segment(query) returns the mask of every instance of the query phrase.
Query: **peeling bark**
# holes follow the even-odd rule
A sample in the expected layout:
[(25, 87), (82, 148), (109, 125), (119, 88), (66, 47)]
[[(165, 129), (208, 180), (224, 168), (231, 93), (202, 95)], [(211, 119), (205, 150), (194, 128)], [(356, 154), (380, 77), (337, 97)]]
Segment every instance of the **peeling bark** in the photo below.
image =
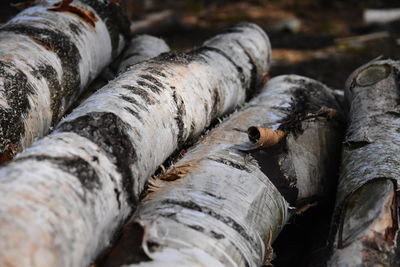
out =
[(85, 266), (110, 244), (116, 231), (127, 219), (135, 208), (137, 201), (146, 181), (159, 165), (172, 153), (182, 145), (195, 139), (214, 119), (231, 111), (256, 89), (262, 78), (262, 73), (268, 69), (271, 51), (268, 36), (255, 24), (242, 23), (211, 39), (198, 49), (188, 53), (165, 53), (153, 59), (133, 66), (87, 99), (58, 125), (53, 133), (37, 142), (0, 170), (0, 266)]
[(28, 146), (37, 138), (46, 134), (52, 125), (57, 123), (66, 110), (94, 77), (122, 51), (129, 28), (129, 24), (115, 4), (106, 0), (83, 0), (67, 1), (42, 1), (40, 5), (27, 8), (5, 24), (0, 26), (0, 152), (4, 152), (11, 147), (18, 151)]
[[(125, 227), (121, 239), (98, 267), (143, 266), (258, 266), (269, 261), (272, 255), (271, 244), (295, 210), (315, 201), (326, 197), (336, 171), (335, 161), (339, 155), (342, 127), (340, 120), (342, 112), (331, 90), (314, 80), (293, 75), (275, 77), (266, 85), (260, 95), (212, 131), (193, 147), (167, 172), (161, 176), (150, 179), (147, 191), (133, 218), (133, 222)], [(259, 126), (277, 131), (285, 131), (286, 137), (276, 145), (263, 149), (262, 143), (258, 150), (247, 153), (247, 147), (254, 147), (252, 130), (249, 137), (246, 129)], [(337, 118), (329, 118), (325, 115), (308, 117), (323, 108), (337, 109)], [(140, 242), (132, 243), (139, 238)]]
[(398, 76), (400, 65), (396, 62), (389, 60), (373, 61), (357, 69), (350, 77), (347, 82), (345, 96), (348, 111), (349, 123), (344, 144), (340, 178), (337, 196), (332, 233), (333, 243), (333, 251), (328, 266), (395, 266), (395, 242), (398, 232), (398, 212), (396, 194), (400, 175), (399, 130), (399, 97)]

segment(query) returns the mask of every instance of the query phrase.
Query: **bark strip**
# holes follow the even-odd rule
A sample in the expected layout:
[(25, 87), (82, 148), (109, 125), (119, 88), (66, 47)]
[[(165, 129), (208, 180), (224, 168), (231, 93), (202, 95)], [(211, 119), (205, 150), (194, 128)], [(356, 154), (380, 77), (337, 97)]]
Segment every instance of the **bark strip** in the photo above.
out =
[(333, 246), (332, 256), (328, 263), (329, 266), (396, 266), (395, 257), (396, 238), (398, 233), (398, 213), (396, 192), (400, 176), (400, 147), (399, 124), (400, 112), (398, 100), (399, 96), (399, 83), (398, 76), (400, 65), (396, 62), (388, 60), (373, 61), (357, 69), (349, 78), (346, 86), (345, 97), (348, 108), (349, 123), (344, 143), (340, 177), (332, 232)]
[(63, 0), (58, 2), (50, 1), (41, 1), (42, 4), (27, 8), (0, 28), (0, 152), (17, 151), (30, 145), (35, 139), (48, 133), (51, 126), (58, 122), (66, 110), (83, 90), (100, 72), (107, 65), (121, 52), (125, 44), (125, 39), (129, 32), (129, 24), (115, 4), (107, 0), (83, 0), (67, 1)]
[[(332, 91), (314, 80), (294, 75), (275, 77), (266, 85), (260, 95), (212, 131), (184, 155), (166, 174), (150, 179), (147, 191), (133, 218), (133, 222), (125, 227), (121, 240), (98, 267), (141, 266), (258, 266), (269, 263), (272, 257), (271, 243), (296, 209), (325, 197), (336, 171), (334, 162), (338, 159), (339, 153), (342, 127), (340, 121), (325, 116), (307, 117), (307, 114), (318, 112), (322, 108), (336, 109), (338, 118), (342, 113)], [(259, 126), (280, 131), (284, 128), (287, 135), (280, 143), (262, 150), (247, 153), (242, 150), (254, 144), (248, 138), (247, 128)], [(140, 242), (132, 243), (139, 238)], [(288, 126), (290, 120), (292, 127)]]
[(195, 139), (214, 119), (231, 111), (256, 89), (250, 86), (257, 85), (262, 79), (262, 74), (269, 68), (270, 46), (267, 35), (255, 24), (242, 23), (207, 41), (202, 47), (189, 53), (166, 53), (143, 63), (134, 65), (85, 101), (58, 125), (53, 133), (37, 142), (31, 147), (19, 155), (15, 161), (0, 169), (0, 266), (86, 266), (99, 253), (109, 245), (116, 231), (132, 213), (146, 181), (159, 165), (180, 146)]

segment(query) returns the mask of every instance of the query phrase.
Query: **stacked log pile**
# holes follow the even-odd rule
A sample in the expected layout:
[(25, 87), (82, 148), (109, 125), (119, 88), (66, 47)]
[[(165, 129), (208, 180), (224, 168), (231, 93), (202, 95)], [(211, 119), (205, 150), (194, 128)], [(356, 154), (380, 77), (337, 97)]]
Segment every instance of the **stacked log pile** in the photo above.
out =
[(270, 263), (272, 255), (270, 246), (290, 217), (297, 210), (290, 207), (302, 208), (324, 198), (331, 187), (335, 168), (335, 160), (339, 153), (342, 126), (338, 118), (342, 117), (342, 112), (331, 90), (311, 79), (293, 75), (275, 77), (264, 87), (262, 93), (251, 101), (242, 109), (216, 128), (185, 154), (183, 158), (165, 173), (150, 180), (142, 202), (135, 214), (131, 223), (126, 226), (120, 241), (100, 266), (114, 267), (121, 266), (259, 266)]
[[(267, 34), (255, 24), (243, 22), (233, 25), (189, 52), (171, 51), (163, 40), (148, 35), (130, 36), (128, 19), (122, 14), (119, 0), (61, 0), (57, 1), (36, 1), (0, 28), (0, 162), (8, 161), (0, 167), (0, 266), (73, 266), (121, 267), (134, 266), (250, 266), (272, 265), (274, 256), (272, 244), (286, 224), (296, 215), (319, 203), (329, 200), (336, 190), (336, 180), (341, 163), (335, 211), (333, 215), (328, 266), (392, 266), (397, 264), (398, 212), (397, 194), (399, 171), (398, 83), (399, 63), (391, 60), (375, 60), (357, 69), (347, 81), (344, 100), (337, 91), (309, 78), (295, 75), (283, 75), (270, 79), (268, 73), (271, 63), (271, 46)], [(131, 29), (137, 29), (139, 24), (131, 24)]]
[(139, 196), (147, 179), (164, 160), (177, 149), (201, 134), (204, 128), (219, 116), (226, 114), (245, 101), (246, 97), (262, 83), (262, 73), (268, 70), (270, 55), (269, 41), (265, 33), (255, 24), (239, 24), (229, 29), (224, 33), (209, 40), (200, 48), (189, 53), (165, 53), (151, 60), (132, 66), (107, 85), (88, 98), (58, 125), (53, 133), (37, 142), (0, 170), (0, 203), (0, 234), (1, 238), (0, 261), (1, 265), (24, 266), (85, 266), (110, 243), (116, 231), (136, 207)]

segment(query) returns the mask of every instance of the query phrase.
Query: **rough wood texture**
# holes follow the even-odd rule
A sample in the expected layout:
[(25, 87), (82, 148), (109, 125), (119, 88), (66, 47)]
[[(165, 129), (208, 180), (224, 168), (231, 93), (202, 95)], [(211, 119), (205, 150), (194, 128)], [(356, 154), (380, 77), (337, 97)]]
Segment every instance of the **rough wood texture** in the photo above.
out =
[[(335, 163), (338, 159), (343, 125), (339, 121), (342, 112), (331, 90), (311, 79), (293, 75), (275, 77), (264, 88), (261, 94), (203, 138), (199, 143), (192, 148), (167, 172), (150, 180), (144, 197), (133, 218), (133, 222), (125, 227), (121, 238), (117, 245), (98, 266), (102, 267), (137, 266), (259, 266), (264, 262), (268, 264), (272, 257), (271, 243), (296, 209), (325, 197), (337, 170)], [(254, 145), (249, 139), (247, 129), (253, 126), (261, 126), (286, 132), (286, 137), (280, 143), (264, 150), (254, 150), (250, 153), (245, 152)], [(337, 109), (337, 117), (315, 116), (323, 108)]]
[(83, 90), (100, 72), (114, 58), (121, 52), (125, 44), (125, 38), (129, 32), (129, 25), (115, 4), (107, 0), (81, 0), (65, 1), (41, 1), (39, 5), (28, 8), (0, 27), (0, 152), (17, 151), (29, 145), (37, 138), (42, 136), (48, 132), (51, 126), (59, 120), (66, 110)]
[(214, 119), (231, 111), (256, 89), (269, 65), (270, 47), (268, 36), (255, 24), (239, 24), (206, 42), (201, 48), (189, 53), (167, 53), (148, 61), (135, 65), (90, 97), (60, 123), (52, 134), (42, 139), (18, 156), (16, 160), (0, 169), (0, 266), (86, 266), (101, 251), (110, 244), (115, 232), (131, 214), (147, 179), (163, 161), (180, 146), (197, 137)]
[(359, 68), (352, 74), (347, 82), (345, 96), (348, 110), (349, 123), (344, 144), (340, 179), (339, 183), (333, 229), (333, 254), (329, 262), (328, 266), (395, 266), (394, 259), (395, 240), (398, 232), (398, 213), (396, 201), (396, 192), (400, 175), (400, 155), (399, 116), (400, 112), (398, 103), (399, 91), (399, 85), (398, 75), (400, 66), (397, 62), (387, 60), (383, 61), (373, 61)]

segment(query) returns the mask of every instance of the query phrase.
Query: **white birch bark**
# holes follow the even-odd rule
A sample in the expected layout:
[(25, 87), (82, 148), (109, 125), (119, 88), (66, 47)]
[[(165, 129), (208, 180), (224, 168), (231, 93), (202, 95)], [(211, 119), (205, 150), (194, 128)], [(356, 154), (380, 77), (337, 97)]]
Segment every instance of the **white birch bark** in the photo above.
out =
[(167, 44), (161, 39), (148, 35), (139, 35), (139, 36), (132, 38), (129, 45), (125, 50), (120, 59), (118, 63), (117, 72), (115, 73), (121, 73), (127, 70), (128, 67), (159, 55), (159, 54), (167, 52), (170, 50)]
[(125, 44), (124, 36), (127, 32), (128, 23), (116, 5), (107, 0), (78, 0), (72, 1), (65, 0), (61, 1), (42, 1), (39, 5), (28, 8), (0, 27), (0, 152), (5, 152), (8, 148), (15, 152), (30, 145), (35, 139), (44, 135), (49, 131), (50, 127), (58, 121), (66, 110), (94, 77), (121, 52)]
[(161, 39), (153, 36), (142, 34), (132, 38), (122, 54), (115, 61), (102, 71), (102, 73), (92, 82), (88, 88), (79, 98), (74, 104), (71, 108), (71, 111), (79, 105), (86, 99), (95, 92), (104, 86), (110, 81), (116, 78), (118, 74), (126, 70), (130, 66), (141, 62), (157, 56), (163, 53), (170, 51), (169, 46)]
[(399, 184), (400, 170), (400, 159), (399, 112), (398, 97), (399, 93), (398, 78), (400, 63), (390, 60), (373, 61), (357, 69), (348, 79), (345, 94), (346, 103), (349, 108), (348, 113), (349, 123), (344, 143), (340, 177), (338, 189), (332, 234), (333, 238), (333, 251), (328, 266), (397, 266), (399, 263), (395, 256), (396, 240), (398, 233), (398, 212), (396, 192)]
[(17, 159), (0, 169), (0, 266), (85, 266), (100, 252), (109, 245), (115, 232), (131, 214), (147, 179), (164, 160), (179, 147), (199, 136), (205, 127), (218, 117), (231, 111), (245, 100), (262, 80), (262, 75), (269, 67), (271, 50), (267, 35), (255, 24), (239, 24), (208, 41), (200, 48), (189, 53), (167, 53), (148, 61), (134, 65), (89, 98), (60, 123), (52, 134), (41, 140), (19, 155)]
[[(151, 179), (146, 193), (133, 218), (133, 223), (125, 227), (121, 240), (98, 267), (137, 266), (252, 266), (261, 266), (264, 260), (268, 261), (272, 255), (270, 245), (297, 207), (301, 207), (326, 197), (336, 170), (334, 162), (338, 159), (339, 154), (342, 126), (335, 118), (328, 118), (318, 115), (321, 109), (329, 108), (337, 112), (337, 119), (341, 116), (341, 111), (332, 90), (314, 80), (294, 75), (287, 75), (274, 78), (266, 85), (260, 95), (208, 134), (196, 145), (187, 152), (167, 173)], [(244, 151), (253, 146), (246, 132), (250, 126), (261, 126), (286, 132), (286, 138), (278, 144), (264, 150), (253, 150), (252, 154)]]

